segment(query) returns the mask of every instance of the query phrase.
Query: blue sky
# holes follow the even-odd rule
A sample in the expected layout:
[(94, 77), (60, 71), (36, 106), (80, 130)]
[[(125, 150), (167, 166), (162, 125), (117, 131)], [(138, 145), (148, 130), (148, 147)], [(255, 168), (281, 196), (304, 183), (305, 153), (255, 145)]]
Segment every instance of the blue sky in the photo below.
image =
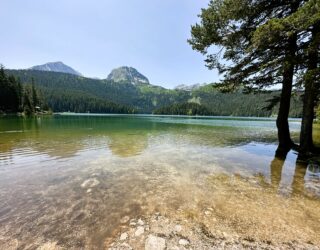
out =
[(125, 65), (134, 67), (149, 78), (151, 83), (171, 88), (179, 84), (188, 84), (218, 81), (219, 77), (216, 71), (209, 71), (204, 64), (204, 58), (200, 53), (193, 51), (186, 40), (190, 37), (190, 26), (198, 20), (197, 16), (202, 8), (207, 6), (209, 0), (89, 0), (30, 0), (26, 1), (16, 0), (1, 0), (0, 21), (2, 25), (2, 33), (0, 41), (0, 62), (7, 68), (26, 68), (36, 65), (54, 61), (61, 61), (77, 70), (86, 76), (106, 78), (109, 72), (114, 68)]

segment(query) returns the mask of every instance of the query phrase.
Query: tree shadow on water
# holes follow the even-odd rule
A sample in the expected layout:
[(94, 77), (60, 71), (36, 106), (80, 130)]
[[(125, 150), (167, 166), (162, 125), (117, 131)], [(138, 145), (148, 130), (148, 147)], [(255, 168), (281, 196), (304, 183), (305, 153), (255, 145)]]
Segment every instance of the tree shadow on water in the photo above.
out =
[[(295, 164), (295, 168), (291, 184), (291, 195), (296, 196), (303, 195), (307, 195), (306, 184), (306, 177), (310, 178), (314, 181), (320, 183), (320, 166), (319, 161), (315, 161), (314, 159), (307, 159), (302, 155), (298, 155)], [(274, 190), (279, 190), (282, 177), (283, 167), (286, 161), (287, 156), (288, 152), (280, 152), (276, 151), (275, 156), (270, 165), (270, 175), (271, 185)]]

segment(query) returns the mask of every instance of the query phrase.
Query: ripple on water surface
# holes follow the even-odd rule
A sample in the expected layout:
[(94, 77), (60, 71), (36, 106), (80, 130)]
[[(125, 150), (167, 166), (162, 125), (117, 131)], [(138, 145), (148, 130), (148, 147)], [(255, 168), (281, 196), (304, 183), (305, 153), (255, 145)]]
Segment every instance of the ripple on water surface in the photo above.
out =
[[(119, 116), (93, 117), (72, 117), (41, 118), (41, 122), (31, 119), (0, 120), (0, 130), (7, 127), (6, 122), (10, 123), (10, 131), (22, 129), (23, 133), (1, 133), (0, 155), (0, 244), (8, 246), (16, 244), (21, 249), (53, 244), (67, 248), (99, 248), (123, 226), (121, 219), (128, 217), (148, 216), (158, 211), (172, 218), (205, 224), (208, 229), (265, 240), (280, 241), (296, 240), (306, 242), (320, 243), (317, 234), (320, 230), (320, 192), (319, 169), (316, 164), (307, 165), (296, 161), (297, 156), (291, 151), (285, 159), (273, 158), (276, 147), (276, 131), (272, 120), (229, 120), (202, 119)], [(298, 138), (295, 131), (292, 138)]]

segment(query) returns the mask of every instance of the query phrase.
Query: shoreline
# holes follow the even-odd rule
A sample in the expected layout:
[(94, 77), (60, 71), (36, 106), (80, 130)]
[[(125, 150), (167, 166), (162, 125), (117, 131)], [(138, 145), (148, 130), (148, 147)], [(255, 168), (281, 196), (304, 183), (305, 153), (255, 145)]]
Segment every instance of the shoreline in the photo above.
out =
[(174, 219), (164, 216), (159, 213), (156, 213), (148, 217), (142, 217), (130, 219), (127, 215), (120, 220), (122, 224), (115, 234), (114, 238), (111, 238), (105, 241), (105, 248), (111, 250), (129, 250), (133, 249), (158, 250), (170, 249), (174, 250), (197, 249), (315, 249), (320, 249), (316, 243), (308, 241), (304, 242), (294, 239), (290, 241), (275, 241), (272, 239), (260, 239), (252, 235), (242, 236), (233, 233), (227, 233), (223, 231), (210, 229), (205, 223), (197, 223), (193, 221), (185, 219), (184, 220)]
[(50, 116), (54, 115), (54, 113), (50, 111), (42, 111), (40, 112), (36, 112), (32, 113), (29, 115), (27, 115), (22, 112), (10, 113), (0, 112), (0, 117), (8, 117), (6, 116), (15, 117), (24, 117), (41, 116)]

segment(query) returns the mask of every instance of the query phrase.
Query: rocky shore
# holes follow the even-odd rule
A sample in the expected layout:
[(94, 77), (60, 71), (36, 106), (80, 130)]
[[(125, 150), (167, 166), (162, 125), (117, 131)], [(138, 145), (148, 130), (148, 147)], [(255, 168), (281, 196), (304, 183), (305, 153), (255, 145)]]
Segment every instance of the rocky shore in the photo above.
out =
[(106, 242), (106, 248), (110, 250), (129, 250), (134, 249), (157, 250), (171, 249), (172, 250), (199, 249), (320, 249), (319, 247), (310, 242), (306, 243), (302, 243), (297, 241), (283, 242), (273, 242), (270, 240), (261, 240), (249, 237), (240, 237), (236, 235), (230, 235), (224, 232), (218, 231), (213, 232), (203, 224), (193, 223), (187, 220), (172, 220), (167, 217), (157, 213), (147, 218), (140, 218), (130, 219), (127, 215), (121, 219), (122, 227), (111, 241)]

